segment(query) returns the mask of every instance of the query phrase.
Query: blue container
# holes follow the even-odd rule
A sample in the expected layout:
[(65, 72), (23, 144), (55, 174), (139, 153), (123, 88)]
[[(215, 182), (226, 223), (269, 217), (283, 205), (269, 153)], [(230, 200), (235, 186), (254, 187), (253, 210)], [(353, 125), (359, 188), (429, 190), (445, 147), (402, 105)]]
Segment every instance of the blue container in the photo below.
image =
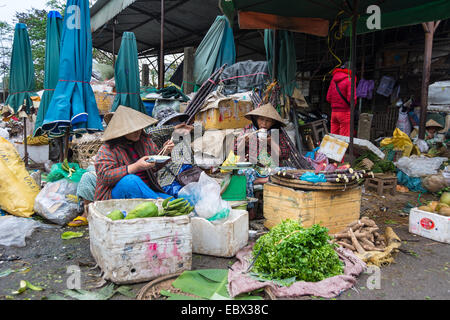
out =
[(152, 115), (153, 109), (155, 105), (155, 101), (147, 101), (143, 100), (143, 103), (147, 113), (147, 115)]

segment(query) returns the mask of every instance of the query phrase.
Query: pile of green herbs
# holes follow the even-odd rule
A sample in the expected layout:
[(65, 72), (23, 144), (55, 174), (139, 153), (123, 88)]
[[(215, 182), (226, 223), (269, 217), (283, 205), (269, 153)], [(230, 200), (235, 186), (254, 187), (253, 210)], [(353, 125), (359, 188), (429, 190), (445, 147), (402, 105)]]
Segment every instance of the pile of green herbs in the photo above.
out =
[(309, 228), (303, 228), (298, 222), (288, 219), (274, 227), (266, 234), (260, 237), (256, 242), (253, 249), (254, 263), (251, 272), (260, 279), (269, 280), (274, 280), (280, 283), (291, 284), (296, 281), (316, 282), (337, 275), (343, 274), (344, 265), (334, 249), (337, 245), (330, 242), (331, 238), (328, 234), (328, 229), (316, 224)]
[(355, 160), (355, 165), (352, 167), (356, 170), (360, 170), (365, 169), (365, 167), (362, 163), (363, 160), (367, 158), (368, 159), (372, 161), (374, 165), (373, 166), (371, 170), (374, 173), (394, 173), (396, 172), (396, 168), (394, 163), (390, 160), (386, 159), (380, 159), (376, 154), (371, 151), (367, 151), (362, 154)]

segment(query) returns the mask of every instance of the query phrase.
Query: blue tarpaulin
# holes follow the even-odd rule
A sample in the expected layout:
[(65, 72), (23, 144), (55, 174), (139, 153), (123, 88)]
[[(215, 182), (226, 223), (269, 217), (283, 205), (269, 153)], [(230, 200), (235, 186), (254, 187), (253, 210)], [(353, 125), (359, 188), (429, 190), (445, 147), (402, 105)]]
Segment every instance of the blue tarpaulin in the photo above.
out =
[(60, 65), (58, 81), (56, 88), (43, 122), (43, 130), (49, 132), (49, 135), (56, 136), (62, 136), (69, 127), (71, 133), (81, 133), (102, 131), (103, 127), (97, 106), (94, 94), (90, 84), (92, 69), (92, 39), (90, 27), (90, 23), (89, 4), (88, 0), (68, 0), (65, 11), (63, 25), (60, 59)]

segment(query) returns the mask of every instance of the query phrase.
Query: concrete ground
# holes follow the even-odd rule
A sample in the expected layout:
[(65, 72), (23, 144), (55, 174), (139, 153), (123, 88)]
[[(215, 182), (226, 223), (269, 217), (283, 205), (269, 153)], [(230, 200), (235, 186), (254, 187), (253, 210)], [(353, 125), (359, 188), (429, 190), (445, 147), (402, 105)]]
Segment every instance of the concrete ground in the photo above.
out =
[[(408, 201), (412, 203), (433, 199), (433, 195), (424, 195), (420, 199), (418, 193), (398, 193), (394, 196), (387, 195), (382, 197), (364, 192), (362, 201), (361, 215), (366, 215), (375, 220), (382, 231), (386, 226), (391, 226), (402, 241), (401, 251), (394, 254), (394, 263), (380, 268), (379, 288), (373, 288), (372, 280), (376, 277), (375, 273), (359, 275), (357, 284), (334, 299), (339, 300), (446, 300), (450, 298), (450, 245), (414, 235), (408, 232), (408, 216), (403, 216), (402, 209)], [(67, 271), (70, 266), (77, 265), (81, 270), (81, 288), (87, 290), (98, 291), (100, 287), (105, 285), (100, 276), (101, 270), (95, 267), (96, 263), (90, 252), (89, 245), (90, 241), (88, 226), (75, 228), (65, 227), (37, 230), (26, 240), (26, 246), (21, 248), (0, 246), (0, 299), (25, 300), (53, 299), (57, 296), (64, 297), (61, 291), (67, 289), (67, 282), (70, 275)], [(235, 258), (222, 258), (193, 254), (192, 259), (192, 269), (211, 268), (226, 268), (235, 262)], [(19, 288), (20, 280), (27, 280), (34, 285), (42, 287), (43, 291), (35, 291), (28, 289), (18, 296), (12, 293)], [(61, 234), (65, 231), (83, 231), (83, 237), (66, 240), (61, 240)], [(130, 285), (135, 296), (146, 283)], [(110, 299), (119, 300), (132, 298), (117, 293)], [(298, 300), (314, 300), (322, 297), (298, 297)]]

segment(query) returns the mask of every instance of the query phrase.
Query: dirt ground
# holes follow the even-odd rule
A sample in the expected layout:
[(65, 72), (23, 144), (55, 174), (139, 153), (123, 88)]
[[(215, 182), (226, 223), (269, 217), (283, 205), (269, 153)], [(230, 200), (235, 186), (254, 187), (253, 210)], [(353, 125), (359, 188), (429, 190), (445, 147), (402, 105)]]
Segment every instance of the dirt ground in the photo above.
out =
[[(369, 193), (363, 193), (361, 208), (361, 216), (367, 216), (376, 221), (381, 231), (389, 225), (402, 240), (401, 251), (394, 254), (395, 262), (380, 269), (381, 280), (379, 289), (369, 289), (368, 281), (372, 274), (361, 273), (355, 286), (332, 299), (341, 300), (446, 300), (450, 298), (450, 245), (414, 235), (408, 232), (408, 215), (402, 211), (408, 203), (416, 205), (435, 198), (432, 194), (405, 193), (397, 192), (394, 196), (390, 195), (380, 196)], [(34, 300), (64, 298), (69, 300), (73, 298), (62, 295), (62, 291), (67, 289), (68, 267), (75, 265), (81, 268), (81, 286), (83, 290), (96, 291), (108, 284), (101, 279), (101, 272), (90, 252), (89, 230), (87, 226), (78, 228), (62, 227), (36, 230), (26, 241), (26, 246), (21, 248), (0, 246), (0, 299), (23, 300)], [(235, 262), (236, 258), (221, 258), (203, 255), (192, 254), (192, 270), (205, 268), (226, 268)], [(29, 289), (18, 295), (13, 294), (19, 287), (20, 280), (27, 280), (34, 285), (42, 287), (43, 291), (34, 291)], [(66, 240), (61, 240), (61, 234), (66, 231), (83, 231), (83, 237)], [(129, 285), (135, 298), (140, 291), (148, 282)], [(252, 230), (263, 230), (263, 220), (253, 220), (250, 225)], [(134, 299), (128, 296), (117, 293), (110, 299), (115, 300)], [(298, 300), (323, 299), (319, 297), (297, 297)]]

